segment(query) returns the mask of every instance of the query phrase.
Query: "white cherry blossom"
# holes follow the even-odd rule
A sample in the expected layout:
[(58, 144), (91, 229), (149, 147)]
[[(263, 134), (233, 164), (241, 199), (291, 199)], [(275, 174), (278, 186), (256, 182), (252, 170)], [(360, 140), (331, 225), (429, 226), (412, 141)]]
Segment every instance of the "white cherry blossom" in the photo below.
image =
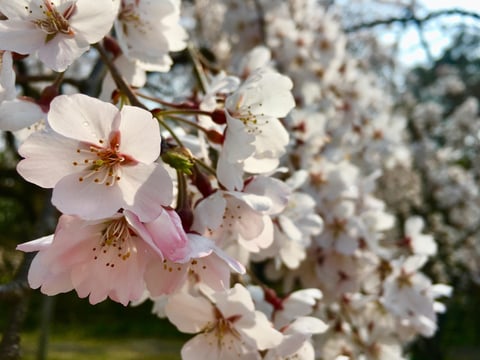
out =
[(242, 188), (242, 179), (243, 171), (256, 174), (269, 172), (275, 169), (279, 164), (279, 159), (285, 152), (290, 137), (278, 118), (286, 116), (295, 105), (295, 101), (291, 92), (293, 84), (289, 78), (264, 67), (255, 70), (239, 88), (226, 99), (225, 108), (227, 120), (227, 125), (223, 147), (220, 156), (217, 170), (219, 181), (230, 190)]
[(245, 263), (250, 252), (258, 252), (262, 249), (268, 247), (273, 241), (273, 224), (270, 216), (281, 212), (287, 203), (290, 192), (288, 187), (276, 179), (261, 176), (257, 176), (249, 181), (242, 191), (227, 191), (219, 190), (200, 202), (195, 209), (192, 229), (215, 240), (219, 247), (226, 249), (229, 254), (236, 257), (240, 262)]
[(138, 66), (148, 71), (168, 71), (173, 63), (168, 53), (172, 51), (179, 51), (185, 49), (187, 35), (183, 27), (179, 24), (180, 14), (180, 0), (122, 0), (118, 17), (115, 23), (115, 30), (118, 37), (119, 44), (125, 56), (136, 62)]
[(45, 118), (46, 114), (42, 111), (41, 107), (29, 99), (23, 99), (17, 98), (17, 92), (15, 86), (15, 73), (13, 67), (12, 54), (8, 51), (0, 52), (0, 130), (9, 131), (17, 131), (33, 124)]
[(94, 3), (90, 0), (1, 0), (0, 5), (0, 10), (8, 19), (0, 22), (0, 41), (3, 49), (23, 54), (36, 54), (41, 61), (48, 67), (59, 72), (63, 71), (75, 60), (88, 50), (90, 45), (99, 41), (110, 31), (116, 16), (118, 4), (111, 0), (103, 0)]
[(80, 216), (86, 219), (104, 218), (113, 215), (121, 208), (132, 210), (144, 221), (152, 220), (160, 214), (163, 206), (169, 206), (173, 197), (172, 181), (165, 169), (160, 164), (154, 163), (160, 152), (160, 134), (158, 124), (146, 110), (126, 105), (119, 111), (114, 105), (80, 94), (58, 96), (52, 101), (48, 117), (48, 129), (33, 134), (20, 146), (19, 153), (25, 158), (17, 166), (18, 172), (27, 180), (45, 188), (54, 188), (52, 202), (59, 210), (67, 214)]
[(282, 334), (275, 330), (264, 314), (255, 310), (254, 304), (248, 291), (241, 284), (237, 284), (229, 290), (218, 292), (212, 292), (195, 297), (186, 293), (175, 294), (170, 297), (165, 309), (169, 319), (180, 331), (188, 333), (200, 333), (184, 345), (182, 349), (182, 358), (186, 360), (206, 359), (217, 360), (244, 359), (261, 359), (259, 351), (275, 347), (280, 344), (283, 338)]

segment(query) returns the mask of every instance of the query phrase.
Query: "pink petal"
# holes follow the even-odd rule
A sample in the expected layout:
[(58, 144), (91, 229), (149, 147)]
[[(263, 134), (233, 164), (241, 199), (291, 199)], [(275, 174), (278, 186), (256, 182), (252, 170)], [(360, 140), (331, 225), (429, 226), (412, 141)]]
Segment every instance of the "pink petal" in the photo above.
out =
[(162, 261), (153, 261), (148, 264), (144, 277), (145, 284), (151, 296), (156, 297), (162, 295), (173, 293), (185, 283), (187, 276), (187, 272), (189, 268), (189, 264), (180, 264), (174, 263), (168, 260)]
[(188, 247), (189, 241), (184, 230), (179, 215), (173, 210), (163, 210), (160, 215), (153, 221), (146, 223), (145, 226), (148, 230), (154, 242), (168, 260), (175, 262), (184, 262), (190, 260), (188, 257)]
[(157, 246), (154, 242), (149, 232), (144, 223), (141, 222), (137, 215), (130, 211), (124, 210), (123, 214), (125, 217), (128, 223), (137, 234), (151, 249), (153, 251), (159, 256), (162, 261), (165, 260), (162, 251)]

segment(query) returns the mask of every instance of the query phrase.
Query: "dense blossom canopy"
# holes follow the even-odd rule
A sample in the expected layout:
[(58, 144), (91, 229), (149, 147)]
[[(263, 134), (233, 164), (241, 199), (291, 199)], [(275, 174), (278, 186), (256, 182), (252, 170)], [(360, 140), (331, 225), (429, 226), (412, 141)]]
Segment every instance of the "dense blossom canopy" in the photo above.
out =
[[(30, 286), (50, 296), (73, 290), (93, 304), (109, 299), (125, 305), (151, 299), (156, 313), (172, 322), (181, 332), (196, 334), (180, 350), (183, 359), (353, 359), (406, 359), (405, 346), (419, 336), (432, 337), (437, 329), (437, 314), (446, 310), (439, 298), (452, 294), (450, 285), (435, 282), (423, 271), (425, 264), (440, 252), (440, 245), (429, 232), (429, 220), (417, 214), (398, 214), (376, 188), (383, 175), (401, 168), (413, 172), (420, 149), (429, 155), (437, 149), (428, 141), (413, 149), (408, 146), (407, 117), (394, 111), (393, 100), (375, 73), (352, 55), (335, 13), (313, 0), (270, 1), (202, 0), (181, 4), (179, 0), (24, 0), (15, 2), (0, 0), (0, 54), (0, 129), (13, 132), (20, 160), (15, 168), (26, 181), (52, 190), (51, 202), (61, 214), (53, 234), (17, 245), (17, 250), (36, 253), (27, 276)], [(460, 182), (462, 194), (455, 193), (437, 172), (428, 173), (437, 185), (432, 194), (445, 209), (458, 202), (464, 192), (476, 197), (472, 178), (460, 168), (445, 167), (449, 180)], [(41, 81), (30, 89), (15, 86), (15, 77), (26, 63), (39, 65)], [(462, 118), (478, 113), (476, 101), (469, 100), (450, 116), (463, 127)], [(426, 129), (438, 108), (420, 105), (412, 112)], [(445, 149), (426, 168), (435, 167), (442, 156), (453, 157)], [(456, 221), (470, 221), (454, 214)], [(39, 75), (26, 73), (21, 79)]]

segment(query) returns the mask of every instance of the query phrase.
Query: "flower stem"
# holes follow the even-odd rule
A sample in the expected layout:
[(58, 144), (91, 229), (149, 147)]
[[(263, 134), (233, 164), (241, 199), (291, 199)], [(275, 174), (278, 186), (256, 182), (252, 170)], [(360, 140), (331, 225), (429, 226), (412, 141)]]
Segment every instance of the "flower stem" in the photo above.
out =
[(198, 51), (194, 46), (190, 44), (188, 47), (188, 51), (194, 67), (194, 70), (197, 81), (203, 93), (206, 93), (208, 88), (207, 84), (207, 80), (201, 63), (198, 58)]
[(148, 109), (143, 103), (139, 101), (137, 97), (130, 87), (123, 78), (116, 66), (113, 63), (106, 52), (100, 44), (97, 43), (92, 45), (99, 53), (101, 58), (104, 62), (108, 68), (111, 75), (117, 87), (120, 91), (122, 93), (127, 97), (131, 105), (139, 107), (148, 110)]
[(173, 115), (177, 114), (186, 115), (201, 115), (210, 116), (211, 118), (212, 113), (208, 111), (199, 110), (193, 109), (179, 109), (177, 110), (163, 110), (158, 112), (162, 115), (166, 115), (167, 116), (173, 114)]
[(156, 118), (160, 125), (164, 127), (171, 135), (180, 147), (185, 147), (180, 139), (175, 133), (171, 127), (165, 122), (162, 115), (160, 114), (154, 114), (152, 115)]
[(208, 134), (208, 130), (196, 123), (188, 120), (181, 117), (170, 115), (167, 116), (167, 117), (172, 120), (180, 122), (193, 127), (206, 134)]

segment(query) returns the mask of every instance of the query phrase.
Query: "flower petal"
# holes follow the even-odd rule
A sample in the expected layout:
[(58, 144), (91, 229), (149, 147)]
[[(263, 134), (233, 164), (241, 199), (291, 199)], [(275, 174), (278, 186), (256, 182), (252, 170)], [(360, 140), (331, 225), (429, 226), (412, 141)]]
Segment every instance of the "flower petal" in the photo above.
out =
[(88, 181), (78, 181), (82, 173), (76, 173), (64, 177), (57, 183), (53, 191), (52, 198), (52, 203), (62, 212), (66, 214), (75, 215), (79, 216), (87, 220), (91, 220), (110, 217), (116, 213), (124, 204), (121, 189), (117, 186), (107, 186), (104, 184), (99, 184)]
[(76, 2), (77, 10), (69, 21), (72, 28), (91, 44), (98, 42), (109, 32), (118, 13), (118, 9), (119, 1), (100, 1), (92, 4), (91, 0), (79, 0)]
[(67, 35), (57, 34), (54, 38), (47, 42), (45, 42), (38, 48), (37, 55), (40, 60), (47, 66), (55, 71), (60, 72), (64, 71), (78, 58), (89, 49), (89, 43), (77, 37), (71, 37)]
[(140, 163), (130, 167), (126, 166), (122, 167), (122, 179), (117, 182), (122, 191), (124, 202), (124, 208), (128, 209), (137, 214), (141, 221), (146, 222), (151, 221), (158, 217), (162, 211), (162, 206), (169, 206), (173, 199), (173, 184), (171, 179), (166, 170), (160, 165), (155, 163), (147, 165)]
[(27, 127), (41, 120), (46, 118), (46, 115), (37, 104), (29, 101), (16, 100), (5, 101), (0, 104), (0, 129), (6, 131), (16, 131)]
[(48, 121), (53, 130), (64, 136), (90, 143), (98, 145), (100, 139), (107, 141), (112, 128), (112, 124), (118, 113), (118, 109), (113, 105), (82, 94), (74, 94), (72, 95), (61, 95), (57, 97), (51, 102), (50, 109), (48, 116)]
[(66, 175), (78, 172), (78, 168), (73, 165), (74, 160), (79, 162), (84, 161), (76, 151), (79, 143), (72, 139), (66, 138), (57, 134), (50, 130), (47, 130), (34, 133), (26, 139), (19, 149), (19, 154), (26, 158), (21, 160), (17, 166), (17, 172), (28, 181), (45, 188), (53, 188), (57, 182)]
[(215, 322), (215, 317), (212, 304), (208, 300), (203, 297), (195, 297), (185, 293), (178, 293), (170, 297), (166, 305), (165, 310), (169, 320), (182, 332), (189, 333), (195, 333), (203, 330), (210, 323)]
[(160, 146), (161, 140), (158, 122), (152, 117), (151, 113), (141, 108), (125, 105), (120, 112), (121, 120), (119, 130), (122, 135), (120, 145), (120, 152), (127, 154), (136, 160), (148, 164), (154, 162), (158, 157), (160, 153)]
[(39, 31), (33, 23), (27, 21), (14, 19), (12, 20), (6, 20), (0, 21), (0, 42), (2, 45), (2, 49), (16, 52), (20, 54), (28, 54), (33, 53), (45, 43), (45, 38), (46, 34), (41, 31)]

